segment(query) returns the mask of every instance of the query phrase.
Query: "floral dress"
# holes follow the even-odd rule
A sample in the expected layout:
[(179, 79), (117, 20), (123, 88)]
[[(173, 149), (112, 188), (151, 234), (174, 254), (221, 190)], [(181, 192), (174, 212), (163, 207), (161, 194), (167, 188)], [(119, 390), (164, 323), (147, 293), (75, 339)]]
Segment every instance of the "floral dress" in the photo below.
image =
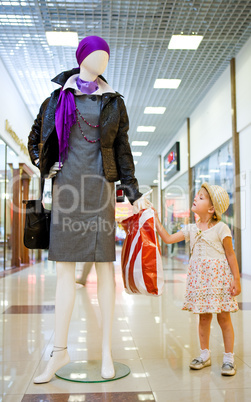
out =
[(234, 312), (238, 311), (238, 304), (235, 298), (230, 294), (230, 284), (232, 279), (232, 275), (225, 253), (223, 246), (223, 239), (226, 237), (232, 237), (229, 227), (224, 222), (219, 222), (214, 226), (206, 230), (202, 231), (198, 228), (196, 224), (192, 224), (188, 225), (182, 229), (186, 241), (190, 241), (191, 256), (188, 269), (186, 287), (185, 301), (182, 309), (190, 311), (194, 313), (209, 313)]

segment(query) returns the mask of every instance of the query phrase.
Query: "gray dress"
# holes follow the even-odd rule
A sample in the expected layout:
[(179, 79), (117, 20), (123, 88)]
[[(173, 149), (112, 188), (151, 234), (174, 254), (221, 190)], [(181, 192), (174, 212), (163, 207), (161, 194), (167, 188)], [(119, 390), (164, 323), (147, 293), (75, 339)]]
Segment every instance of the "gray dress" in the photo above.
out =
[[(82, 133), (77, 123), (72, 128), (70, 134), (68, 156), (62, 168), (54, 179), (53, 188), (52, 214), (49, 253), (48, 260), (71, 262), (109, 262), (115, 260), (115, 206), (114, 183), (110, 183), (105, 179), (103, 169), (100, 142), (92, 143), (86, 141), (83, 134), (90, 140), (96, 140), (100, 135), (99, 128), (91, 127), (79, 116)], [(99, 123), (101, 97), (98, 96), (84, 95), (75, 97), (76, 104), (82, 116), (93, 126)]]

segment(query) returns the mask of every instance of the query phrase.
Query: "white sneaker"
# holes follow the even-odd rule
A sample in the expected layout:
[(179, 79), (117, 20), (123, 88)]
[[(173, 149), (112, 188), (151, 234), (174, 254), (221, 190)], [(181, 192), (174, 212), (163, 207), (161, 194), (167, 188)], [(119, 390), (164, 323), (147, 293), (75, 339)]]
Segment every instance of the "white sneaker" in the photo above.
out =
[(198, 358), (193, 359), (189, 366), (192, 369), (199, 370), (208, 366), (211, 366), (211, 361), (210, 357), (205, 361), (200, 357), (196, 357)]
[(235, 364), (227, 363), (223, 363), (221, 370), (221, 375), (226, 376), (232, 376), (236, 374), (236, 366)]

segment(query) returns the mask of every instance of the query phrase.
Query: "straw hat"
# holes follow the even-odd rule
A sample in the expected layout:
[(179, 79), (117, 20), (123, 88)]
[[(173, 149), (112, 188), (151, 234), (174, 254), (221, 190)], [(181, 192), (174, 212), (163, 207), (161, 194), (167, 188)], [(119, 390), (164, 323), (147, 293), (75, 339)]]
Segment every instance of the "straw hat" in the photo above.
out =
[(221, 217), (224, 212), (228, 209), (229, 205), (229, 197), (227, 191), (220, 186), (216, 185), (210, 185), (206, 182), (201, 185), (201, 187), (206, 189), (210, 196), (213, 205), (215, 210), (215, 214), (216, 214), (218, 220), (221, 220)]

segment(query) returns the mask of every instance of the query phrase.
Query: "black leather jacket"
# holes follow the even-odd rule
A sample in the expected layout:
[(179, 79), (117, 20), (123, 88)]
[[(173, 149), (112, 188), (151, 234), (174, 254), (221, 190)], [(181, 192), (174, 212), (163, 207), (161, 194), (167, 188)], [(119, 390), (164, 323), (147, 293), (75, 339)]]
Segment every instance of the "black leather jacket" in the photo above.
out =
[[(100, 128), (100, 140), (104, 174), (106, 178), (109, 182), (114, 182), (120, 180), (125, 193), (130, 201), (132, 203), (142, 195), (138, 190), (138, 182), (134, 175), (135, 170), (127, 133), (129, 128), (129, 123), (126, 108), (123, 99), (119, 93), (104, 93), (101, 97)], [(28, 138), (28, 149), (32, 163), (35, 164), (35, 160), (39, 159), (39, 166), (42, 178), (47, 176), (52, 165), (59, 160), (59, 155), (58, 140), (55, 128), (55, 112), (60, 90), (60, 88), (52, 92), (51, 96), (44, 101), (35, 120)], [(69, 71), (63, 72), (52, 80), (62, 86), (63, 86), (70, 76), (79, 72), (79, 69), (73, 69)]]

